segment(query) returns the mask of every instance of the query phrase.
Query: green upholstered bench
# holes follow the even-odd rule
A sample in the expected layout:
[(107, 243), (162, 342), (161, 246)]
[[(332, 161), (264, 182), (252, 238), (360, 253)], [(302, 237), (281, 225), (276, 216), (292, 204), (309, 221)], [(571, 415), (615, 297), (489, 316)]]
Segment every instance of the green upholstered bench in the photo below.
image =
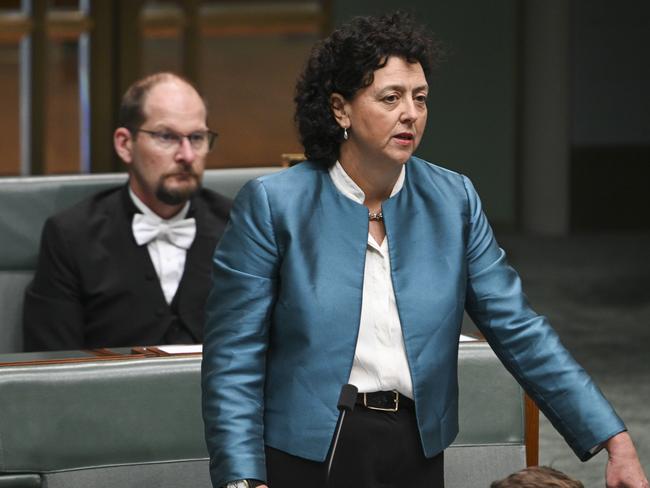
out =
[[(126, 174), (121, 173), (113, 174), (8, 178), (0, 178), (0, 352), (17, 352), (22, 350), (22, 306), (24, 289), (31, 279), (35, 268), (39, 249), (41, 231), (46, 218), (66, 208), (99, 191), (122, 184), (126, 181)], [(245, 182), (255, 177), (278, 170), (278, 167), (259, 167), (251, 168), (206, 170), (204, 178), (204, 186), (233, 198)]]
[(4, 479), (14, 488), (37, 486), (53, 488), (95, 487), (130, 487), (147, 488), (208, 487), (209, 483), (200, 407), (200, 357), (179, 357), (175, 358), (148, 358), (0, 367), (0, 488)]
[[(63, 488), (90, 487), (176, 488), (181, 487), (210, 488), (208, 466), (200, 407), (200, 356), (173, 357), (74, 362), (47, 364), (0, 366), (0, 487), (24, 488), (31, 487)], [(445, 454), (447, 488), (485, 488), (489, 483), (525, 466), (524, 427), (524, 399), (522, 391), (484, 341), (460, 344), (459, 374), (460, 390), (460, 435)], [(43, 358), (48, 354), (0, 356), (0, 364), (9, 360)]]
[(528, 458), (532, 464), (537, 464), (538, 434), (538, 409), (526, 399), (524, 392), (494, 354), (486, 341), (461, 343), (459, 351), (459, 434), (450, 448), (445, 451), (445, 468), (446, 488), (487, 488), (491, 482), (526, 467)]

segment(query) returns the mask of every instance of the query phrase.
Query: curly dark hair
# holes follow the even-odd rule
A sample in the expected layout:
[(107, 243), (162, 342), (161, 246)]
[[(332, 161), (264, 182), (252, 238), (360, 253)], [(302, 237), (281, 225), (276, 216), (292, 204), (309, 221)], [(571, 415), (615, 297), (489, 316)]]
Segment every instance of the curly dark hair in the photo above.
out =
[(384, 66), (390, 56), (398, 56), (412, 63), (420, 63), (427, 79), (433, 69), (441, 59), (443, 51), (440, 43), (433, 38), (424, 27), (416, 24), (410, 14), (399, 11), (394, 13), (377, 16), (356, 17), (319, 42), (313, 47), (303, 72), (298, 80), (294, 100), (296, 104), (295, 120), (306, 157), (310, 160), (329, 166), (335, 163), (339, 156), (340, 145), (343, 140), (342, 130), (334, 118), (330, 104), (330, 96), (335, 92), (349, 100), (361, 89), (371, 85), (374, 79), (374, 72)]

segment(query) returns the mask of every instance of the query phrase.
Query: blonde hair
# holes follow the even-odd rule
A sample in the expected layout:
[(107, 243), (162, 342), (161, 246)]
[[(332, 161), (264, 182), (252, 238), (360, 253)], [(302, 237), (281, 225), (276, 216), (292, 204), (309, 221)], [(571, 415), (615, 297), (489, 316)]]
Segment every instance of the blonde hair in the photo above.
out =
[(579, 481), (573, 479), (561, 472), (552, 468), (544, 466), (538, 467), (537, 466), (523, 469), (510, 475), (506, 478), (499, 481), (494, 481), (489, 488), (584, 488), (583, 484)]

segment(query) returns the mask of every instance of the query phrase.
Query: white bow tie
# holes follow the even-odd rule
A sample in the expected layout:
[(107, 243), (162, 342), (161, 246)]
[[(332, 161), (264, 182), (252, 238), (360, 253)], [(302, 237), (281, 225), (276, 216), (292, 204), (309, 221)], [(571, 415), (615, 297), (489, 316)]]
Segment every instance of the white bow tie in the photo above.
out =
[(187, 250), (192, 245), (196, 232), (196, 222), (194, 218), (190, 218), (169, 222), (139, 213), (135, 213), (133, 218), (132, 225), (133, 234), (138, 245), (143, 245), (148, 243), (159, 237), (165, 239), (175, 246)]

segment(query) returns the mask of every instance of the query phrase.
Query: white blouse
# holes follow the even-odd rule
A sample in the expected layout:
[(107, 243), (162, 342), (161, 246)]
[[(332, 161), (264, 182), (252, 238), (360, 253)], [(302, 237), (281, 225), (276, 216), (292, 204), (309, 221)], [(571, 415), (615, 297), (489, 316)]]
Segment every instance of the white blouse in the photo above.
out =
[[(385, 237), (381, 245), (368, 233), (363, 285), (362, 304), (359, 333), (349, 382), (357, 387), (360, 392), (368, 392), (396, 390), (408, 397), (413, 399), (413, 388), (392, 281), (391, 273), (388, 236)], [(350, 178), (338, 161), (328, 172), (335, 186), (343, 195), (360, 204), (364, 203), (365, 195), (359, 186)], [(403, 168), (391, 193), (391, 197), (398, 193), (403, 187), (405, 176), (405, 168)]]

